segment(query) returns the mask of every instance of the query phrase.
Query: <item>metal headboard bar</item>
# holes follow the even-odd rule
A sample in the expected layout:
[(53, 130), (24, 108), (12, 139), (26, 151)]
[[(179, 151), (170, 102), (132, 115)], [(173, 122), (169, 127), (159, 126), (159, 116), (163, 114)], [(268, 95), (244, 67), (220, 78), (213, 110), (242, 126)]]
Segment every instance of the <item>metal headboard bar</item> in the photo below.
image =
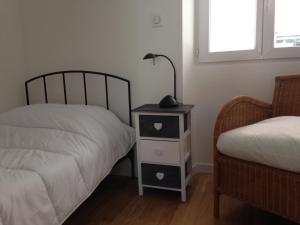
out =
[(109, 105), (108, 90), (108, 85), (107, 76), (105, 76), (105, 84), (106, 98), (106, 105), (107, 109), (109, 109)]
[(44, 94), (45, 92), (45, 102), (48, 103), (48, 95), (47, 90), (46, 79), (47, 78), (43, 77), (44, 91), (45, 89)]
[[(65, 73), (64, 72), (62, 73), (63, 83), (64, 97), (65, 104), (68, 104), (67, 98), (66, 85)], [(52, 75), (47, 75), (50, 76)], [(54, 73), (53, 75), (55, 75)]]
[(86, 78), (87, 74), (95, 75), (104, 76), (105, 80), (106, 105), (106, 107), (109, 111), (110, 106), (109, 101), (108, 82), (108, 78), (117, 79), (122, 81), (126, 83), (128, 88), (128, 97), (129, 119), (129, 125), (132, 126), (132, 118), (131, 111), (132, 107), (131, 96), (131, 88), (130, 81), (121, 77), (118, 76), (105, 73), (97, 72), (93, 71), (77, 70), (71, 70), (69, 71), (62, 71), (44, 74), (45, 75), (40, 75), (31, 79), (30, 79), (25, 82), (26, 96), (27, 105), (30, 105), (29, 88), (29, 83), (39, 79), (43, 79), (44, 95), (45, 99), (45, 103), (49, 103), (48, 102), (47, 79), (46, 78), (50, 76), (58, 75), (62, 75), (63, 82), (64, 98), (65, 104), (68, 104), (66, 85), (66, 74), (72, 75), (73, 74), (82, 74), (84, 87), (84, 97), (85, 103), (87, 106), (88, 102), (87, 89)]
[(86, 74), (84, 71), (83, 75), (84, 89), (85, 101), (85, 105), (88, 105), (87, 96), (86, 80)]

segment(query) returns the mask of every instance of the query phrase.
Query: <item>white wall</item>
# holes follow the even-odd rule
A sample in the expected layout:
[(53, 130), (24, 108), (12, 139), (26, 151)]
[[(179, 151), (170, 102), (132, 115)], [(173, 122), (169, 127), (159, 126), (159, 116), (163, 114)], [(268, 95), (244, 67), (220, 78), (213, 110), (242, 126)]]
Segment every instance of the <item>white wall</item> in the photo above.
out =
[(0, 112), (5, 111), (16, 106), (22, 105), (24, 102), (24, 97), (25, 93), (24, 88), (24, 71), (25, 73), (24, 55), (22, 39), (21, 17), (20, 10), (18, 0), (0, 0), (0, 25), (1, 29), (0, 36)]
[[(133, 81), (133, 92), (136, 86), (135, 78), (138, 70), (137, 43), (137, 0), (91, 0), (87, 1), (83, 0), (27, 0), (22, 2), (26, 54), (28, 72), (29, 76), (34, 76), (41, 73), (73, 69), (91, 70), (109, 73), (122, 76)], [(133, 97), (138, 96), (133, 93)]]
[[(157, 103), (164, 95), (173, 93), (172, 78), (172, 67), (161, 58), (155, 67), (151, 62), (143, 62), (142, 58), (147, 52), (162, 53), (168, 55), (174, 60), (178, 74), (178, 97), (182, 97), (182, 65), (181, 60), (182, 56), (181, 27), (181, 0), (109, 0), (93, 0), (89, 1), (79, 0), (67, 0), (63, 1), (57, 0), (30, 0), (22, 2), (23, 7), (26, 54), (28, 73), (33, 75), (56, 70), (69, 69), (87, 69), (112, 73), (126, 77), (133, 81), (133, 102), (135, 106), (145, 103)], [(163, 28), (151, 28), (151, 13), (162, 13)]]
[(213, 158), (213, 131), (216, 118), (222, 106), (233, 97), (241, 95), (247, 95), (255, 97), (265, 101), (271, 102), (274, 88), (274, 77), (278, 75), (300, 74), (300, 60), (255, 61), (223, 63), (200, 64), (195, 61), (193, 55), (194, 31), (193, 27), (194, 21), (194, 0), (183, 0), (183, 22), (184, 26), (183, 31), (184, 73), (183, 91), (184, 95), (184, 102), (195, 103), (195, 108), (193, 114), (192, 126), (193, 130), (193, 143), (194, 161), (197, 171), (211, 171)]
[[(139, 0), (139, 7), (139, 60), (143, 58), (146, 53), (154, 53), (165, 54), (171, 58), (175, 65), (177, 73), (177, 95), (179, 100), (182, 100), (182, 36), (182, 21), (181, 17), (182, 13), (181, 4), (181, 0)], [(158, 58), (156, 65), (153, 65), (152, 59), (144, 62), (140, 61), (139, 84), (139, 92), (140, 96), (139, 103), (158, 103), (165, 95), (169, 94), (173, 95), (173, 71), (171, 65), (163, 58)], [(160, 14), (162, 21), (162, 27), (157, 28), (153, 28), (151, 23), (153, 14)]]

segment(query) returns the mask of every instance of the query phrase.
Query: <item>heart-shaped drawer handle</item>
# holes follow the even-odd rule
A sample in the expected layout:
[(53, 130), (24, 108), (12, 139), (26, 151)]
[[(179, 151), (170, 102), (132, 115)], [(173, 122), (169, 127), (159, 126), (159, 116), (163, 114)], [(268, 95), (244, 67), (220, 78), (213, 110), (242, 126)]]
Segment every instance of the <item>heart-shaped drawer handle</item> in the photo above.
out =
[(159, 131), (163, 128), (163, 124), (161, 123), (154, 123), (153, 125), (156, 130)]
[(161, 172), (157, 172), (156, 174), (156, 178), (161, 181), (162, 180), (164, 179), (165, 175), (165, 174)]

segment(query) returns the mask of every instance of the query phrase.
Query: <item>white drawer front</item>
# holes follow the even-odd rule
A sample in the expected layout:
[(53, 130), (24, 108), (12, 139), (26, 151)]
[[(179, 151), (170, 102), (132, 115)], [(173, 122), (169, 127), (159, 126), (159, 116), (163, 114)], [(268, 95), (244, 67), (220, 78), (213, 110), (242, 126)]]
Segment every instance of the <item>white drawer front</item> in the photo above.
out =
[(162, 164), (166, 163), (167, 164), (179, 164), (180, 160), (180, 149), (179, 142), (154, 141), (150, 140), (141, 140), (141, 161), (146, 162), (160, 163)]

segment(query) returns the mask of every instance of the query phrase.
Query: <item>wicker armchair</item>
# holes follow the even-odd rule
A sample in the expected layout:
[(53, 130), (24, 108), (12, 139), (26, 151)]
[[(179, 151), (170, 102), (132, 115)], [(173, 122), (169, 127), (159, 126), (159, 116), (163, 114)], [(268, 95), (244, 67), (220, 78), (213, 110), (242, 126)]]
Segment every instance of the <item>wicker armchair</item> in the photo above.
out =
[(216, 146), (217, 141), (220, 134), (229, 130), (258, 122), (265, 119), (273, 117), (290, 115), (295, 116), (300, 116), (300, 75), (295, 75), (291, 76), (286, 76), (276, 77), (276, 85), (272, 104), (265, 103), (261, 101), (248, 97), (237, 97), (225, 105), (221, 111), (216, 122), (214, 134), (214, 211), (215, 217), (219, 217), (219, 207), (220, 195), (224, 194), (240, 200), (262, 209), (276, 214), (299, 223), (300, 223), (300, 173), (296, 173), (282, 170), (251, 162), (233, 158), (224, 155), (219, 152)]

